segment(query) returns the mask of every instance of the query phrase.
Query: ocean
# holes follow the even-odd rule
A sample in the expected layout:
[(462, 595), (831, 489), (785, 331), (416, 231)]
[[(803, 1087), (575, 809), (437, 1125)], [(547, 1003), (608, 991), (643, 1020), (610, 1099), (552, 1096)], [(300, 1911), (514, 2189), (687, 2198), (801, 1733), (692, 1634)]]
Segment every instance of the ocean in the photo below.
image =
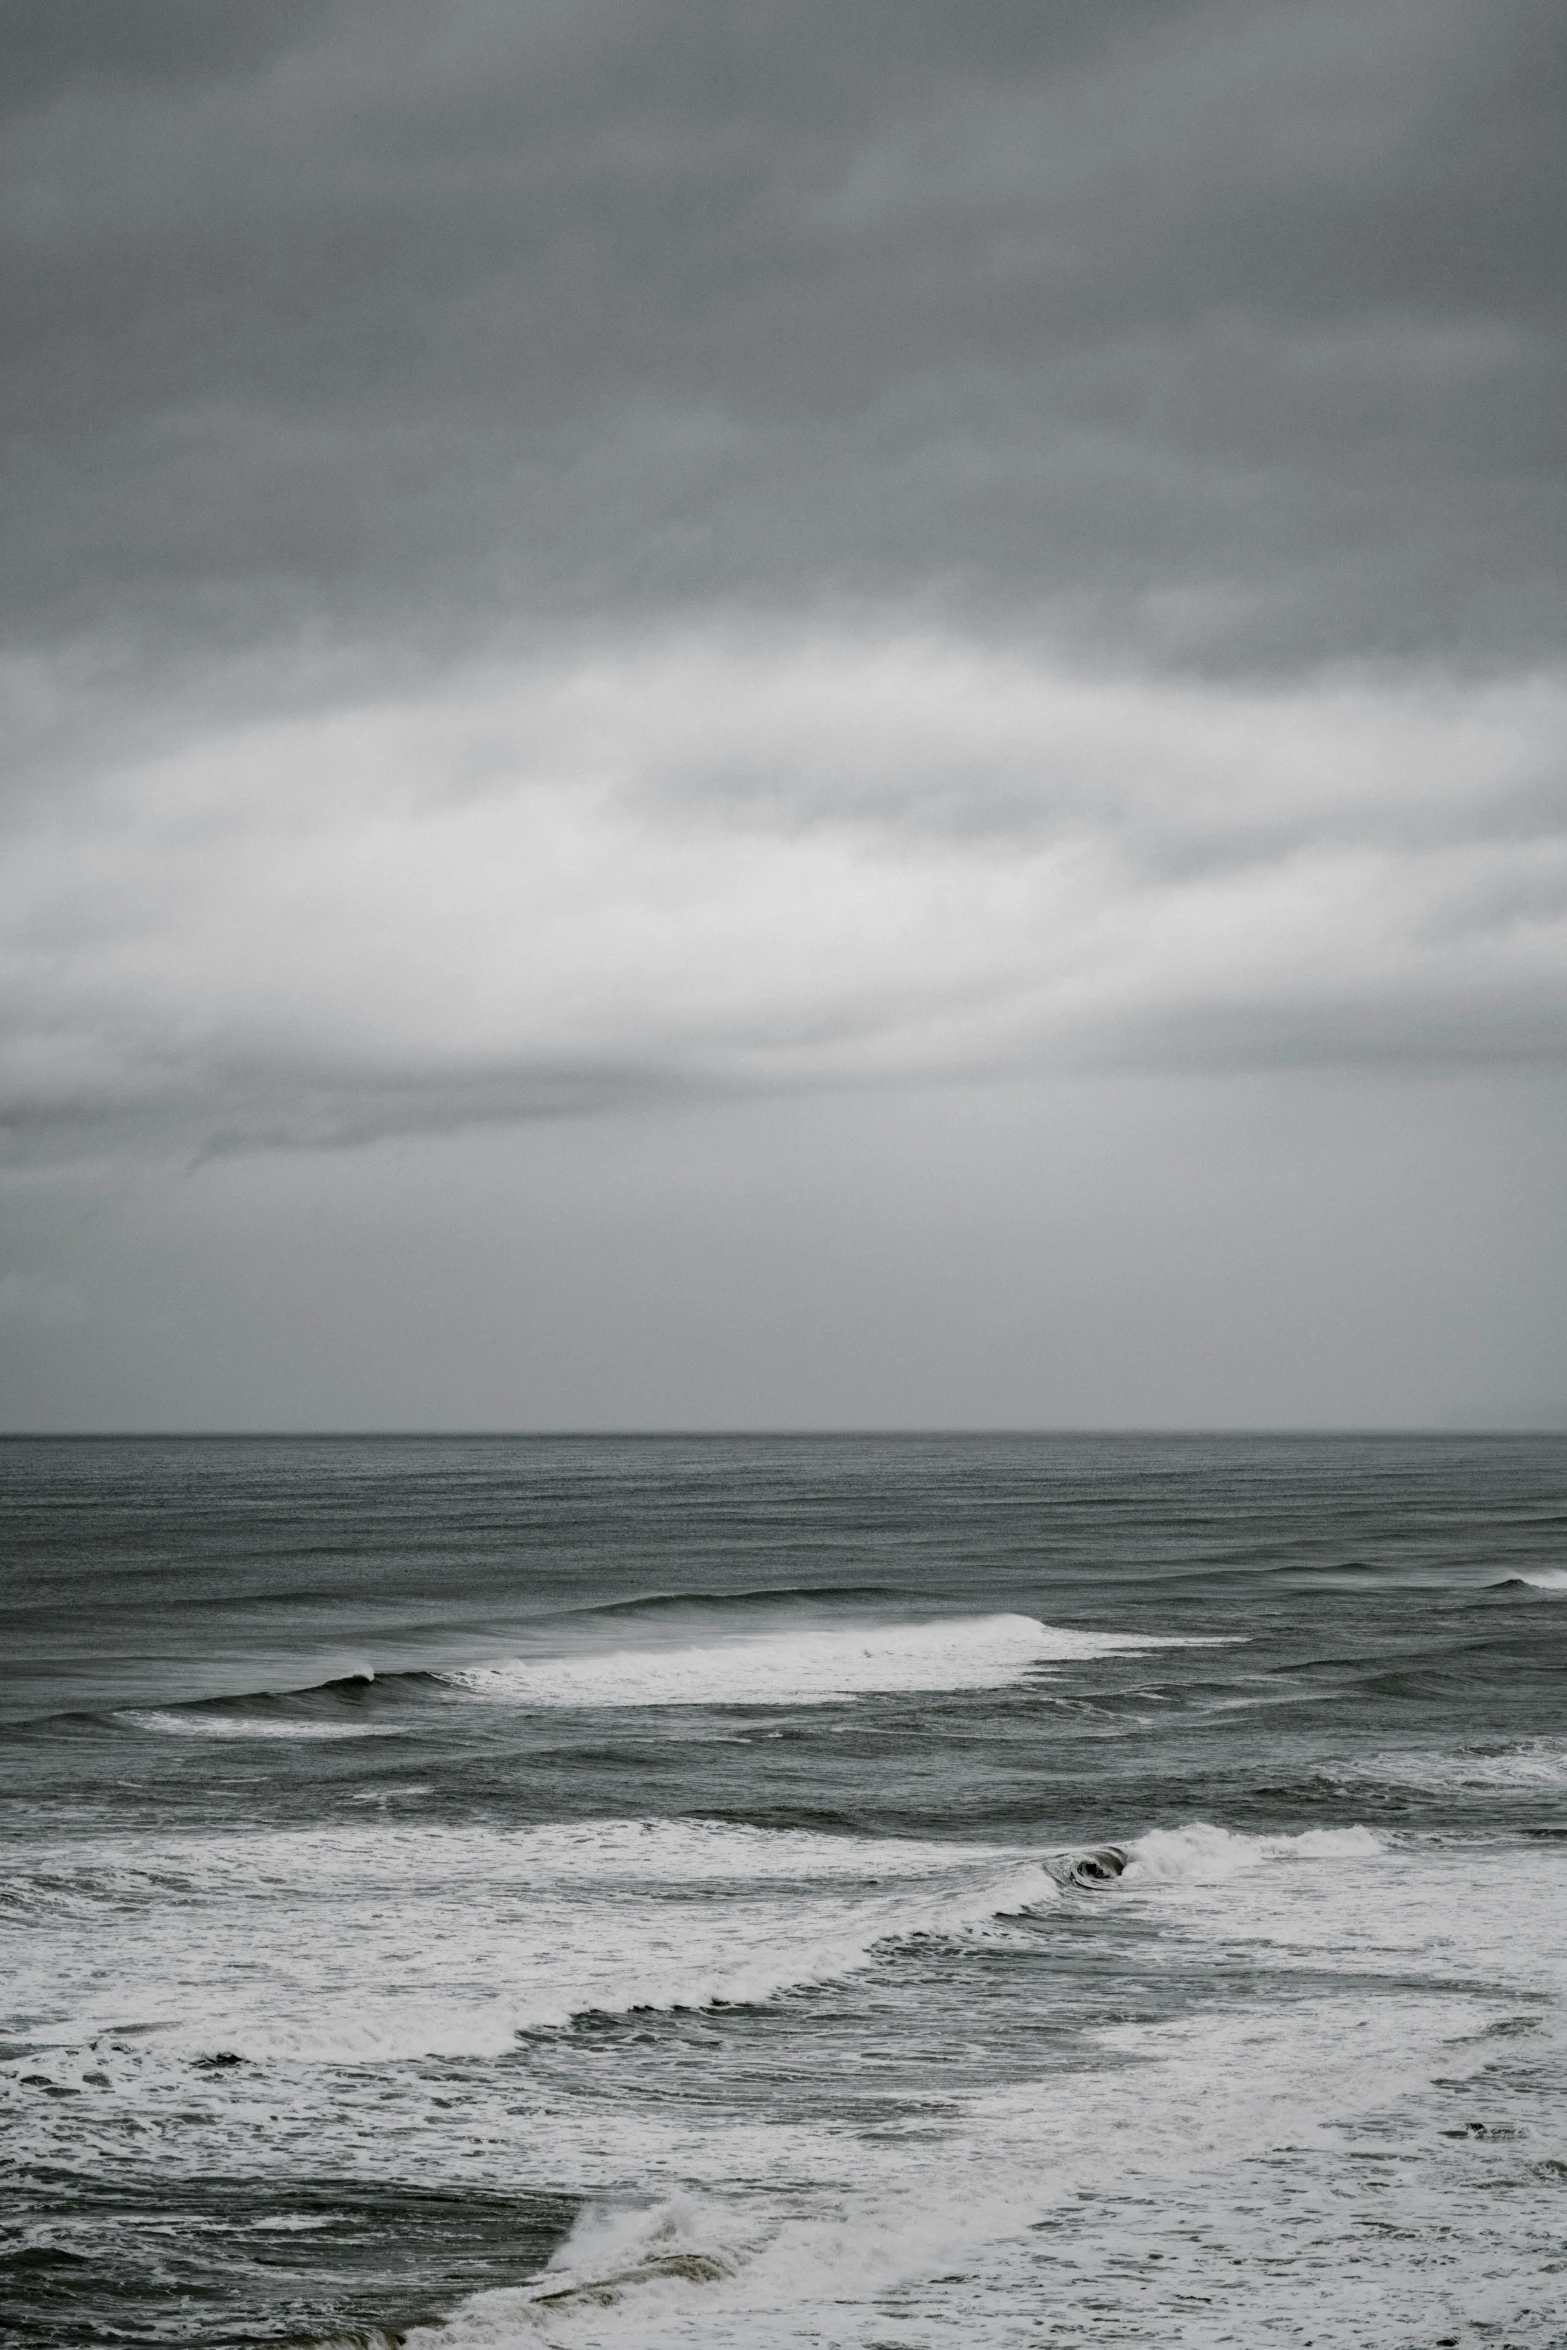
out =
[(1567, 1440), (1550, 1437), (1017, 1437), (11, 1440), (1, 1446), (0, 1797), (4, 1807), (1, 2284), (8, 2339), (27, 2346), (408, 2343), (411, 2348), (999, 2350), (1000, 2345), (1528, 2346), (1567, 2345)]

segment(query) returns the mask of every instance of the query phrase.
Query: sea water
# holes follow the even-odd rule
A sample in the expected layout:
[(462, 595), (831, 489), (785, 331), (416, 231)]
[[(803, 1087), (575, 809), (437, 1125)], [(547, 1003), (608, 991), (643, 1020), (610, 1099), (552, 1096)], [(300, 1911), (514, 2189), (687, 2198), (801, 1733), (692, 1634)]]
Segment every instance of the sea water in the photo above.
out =
[(1546, 2345), (1567, 2343), (1567, 1442), (1557, 1439), (1012, 1438), (18, 1441), (4, 1445), (0, 1753), (4, 1822), (0, 2282), (14, 2339), (48, 2345), (410, 2341), (410, 2350), (573, 2344), (987, 2350), (1014, 2344)]

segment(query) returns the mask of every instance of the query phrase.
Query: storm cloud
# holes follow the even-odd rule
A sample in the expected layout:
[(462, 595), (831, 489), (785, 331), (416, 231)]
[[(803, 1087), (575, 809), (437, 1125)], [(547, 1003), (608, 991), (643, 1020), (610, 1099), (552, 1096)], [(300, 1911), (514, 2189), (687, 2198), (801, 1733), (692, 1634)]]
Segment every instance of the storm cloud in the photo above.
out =
[(1436, 653), (1466, 661), (1555, 657), (1563, 579), (1563, 42), (1551, 6), (1391, 0), (930, 5), (903, 0), (765, 11), (683, 4), (249, 6), (13, 0), (4, 13), (12, 104), (4, 157), (10, 426), (6, 614), (24, 642), (104, 629), (186, 641), (394, 628), (439, 647), (482, 625), (547, 624), (821, 598), (930, 599), (997, 625), (1056, 625), (1219, 667)]
[(37, 1222), (40, 1178), (189, 1187), (220, 1162), (344, 1153), (373, 1190), (376, 1147), (560, 1125), (688, 1132), (710, 1158), (723, 1105), (761, 1104), (805, 1152), (813, 1098), (850, 1105), (1066, 1086), (1501, 1086), (1557, 1100), (1567, 1039), (1567, 664), (1563, 664), (1567, 40), (1546, 0), (1063, 0), (746, 9), (650, 1), (0, 0), (5, 466), (0, 491), (0, 628), (9, 753), (0, 818), (0, 1112), (9, 1155), (16, 1327), (84, 1327), (60, 1226)]

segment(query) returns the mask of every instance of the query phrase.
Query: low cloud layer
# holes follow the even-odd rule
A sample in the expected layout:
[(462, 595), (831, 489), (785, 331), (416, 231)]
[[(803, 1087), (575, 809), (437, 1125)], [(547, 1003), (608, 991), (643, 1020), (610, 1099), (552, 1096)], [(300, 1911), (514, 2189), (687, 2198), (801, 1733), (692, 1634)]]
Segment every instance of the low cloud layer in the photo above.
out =
[(73, 788), (32, 795), (9, 834), (0, 897), (9, 951), (1, 1079), (23, 1153), (137, 1142), (201, 1152), (250, 1144), (332, 1142), (660, 1098), (1072, 1069), (1561, 1062), (1567, 961), (1567, 828), (1559, 785), (1567, 690), (1549, 678), (1463, 688), (1426, 681), (1260, 689), (1101, 673), (935, 634), (837, 632), (658, 638), (448, 677), (438, 689), (207, 731), (153, 756), (103, 762)]

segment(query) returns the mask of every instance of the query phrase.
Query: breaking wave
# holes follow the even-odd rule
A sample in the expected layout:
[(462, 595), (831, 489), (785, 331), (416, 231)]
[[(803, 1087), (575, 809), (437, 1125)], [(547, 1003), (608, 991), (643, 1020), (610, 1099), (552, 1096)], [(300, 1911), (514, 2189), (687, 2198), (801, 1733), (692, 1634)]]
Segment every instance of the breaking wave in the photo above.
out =
[(1195, 1822), (1178, 1828), (1151, 1831), (1128, 1846), (1122, 1877), (1126, 1885), (1189, 1882), (1210, 1884), (1227, 1880), (1267, 1860), (1291, 1858), (1356, 1860), (1381, 1854), (1384, 1845), (1370, 1830), (1360, 1826), (1288, 1834), (1254, 1835), (1230, 1831), (1209, 1823)]
[(1205, 1643), (1165, 1635), (1091, 1632), (1057, 1628), (1019, 1613), (854, 1629), (781, 1631), (697, 1646), (513, 1659), (445, 1672), (440, 1678), (476, 1696), (534, 1707), (572, 1708), (830, 1703), (867, 1695), (978, 1690), (1019, 1683), (1038, 1667)]
[[(87, 1838), (36, 1853), (33, 1869), (7, 1886), (3, 1906), (30, 1928), (13, 1985), (20, 2012), (53, 2019), (37, 2037), (83, 2046), (105, 2034), (152, 2031), (185, 2061), (219, 2052), (256, 2062), (352, 2062), (504, 2054), (520, 2033), (564, 2027), (580, 2015), (760, 2004), (793, 1989), (854, 1974), (881, 1950), (917, 1937), (960, 1937), (1060, 1900), (1060, 1880), (1037, 1851), (759, 1829), (712, 1821), (599, 1820), (511, 1831), (409, 1822), (269, 1831), (238, 1839), (154, 1834), (108, 1851)], [(106, 1940), (118, 1953), (111, 1977), (100, 1966)]]
[[(1049, 1849), (842, 1836), (705, 1821), (597, 1820), (514, 1831), (407, 1823), (270, 1831), (239, 1839), (153, 1834), (111, 1854), (88, 1839), (41, 1851), (1, 1904), (30, 1929), (13, 1988), (36, 2041), (100, 2053), (82, 2063), (141, 2063), (123, 2036), (151, 2033), (169, 2060), (313, 2064), (503, 2055), (522, 2033), (561, 2029), (581, 2017), (754, 2005), (855, 1974), (902, 1947), (986, 1937), (1070, 1897), (1221, 1882), (1270, 1861), (1359, 1861), (1383, 1849), (1364, 1828), (1248, 1836), (1199, 1822), (1117, 1844)], [(110, 1976), (100, 1964), (106, 1941), (118, 1954)]]

